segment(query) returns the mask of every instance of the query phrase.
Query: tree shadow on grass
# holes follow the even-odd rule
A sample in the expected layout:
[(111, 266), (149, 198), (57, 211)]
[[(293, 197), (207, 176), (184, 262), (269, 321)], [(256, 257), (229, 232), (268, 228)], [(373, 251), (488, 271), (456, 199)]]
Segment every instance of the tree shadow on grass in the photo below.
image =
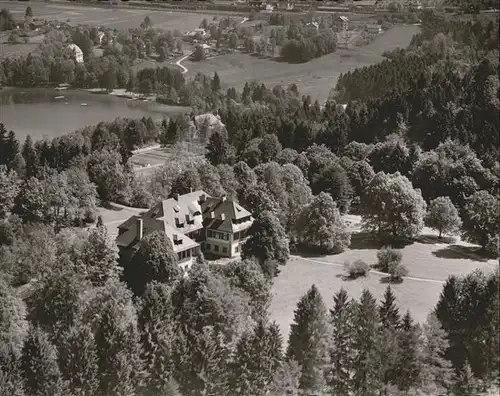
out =
[(385, 276), (380, 279), (380, 283), (387, 284), (392, 284), (397, 285), (403, 283), (403, 279), (393, 279), (389, 276)]
[(451, 244), (456, 242), (457, 238), (448, 236), (442, 236), (440, 239), (437, 235), (427, 234), (421, 234), (416, 240), (417, 242), (425, 244)]
[(365, 276), (359, 276), (355, 277), (351, 276), (341, 273), (342, 274), (337, 274), (336, 277), (337, 278), (341, 279), (343, 281), (348, 282), (357, 280), (359, 278), (366, 278), (366, 274)]
[(436, 257), (440, 258), (455, 259), (468, 259), (474, 261), (486, 262), (490, 259), (496, 258), (495, 255), (482, 251), (479, 247), (473, 246), (453, 245), (448, 246), (448, 247), (437, 250), (431, 253)]
[(122, 211), (123, 209), (124, 208), (115, 205), (111, 202), (107, 201), (101, 201), (100, 204), (100, 206), (106, 209), (116, 211)]
[(354, 250), (358, 250), (373, 249), (378, 250), (384, 247), (390, 247), (398, 249), (404, 248), (404, 247), (413, 243), (415, 241), (407, 240), (403, 240), (393, 241), (389, 239), (377, 239), (372, 233), (364, 232), (355, 232), (351, 234), (351, 242), (350, 249)]

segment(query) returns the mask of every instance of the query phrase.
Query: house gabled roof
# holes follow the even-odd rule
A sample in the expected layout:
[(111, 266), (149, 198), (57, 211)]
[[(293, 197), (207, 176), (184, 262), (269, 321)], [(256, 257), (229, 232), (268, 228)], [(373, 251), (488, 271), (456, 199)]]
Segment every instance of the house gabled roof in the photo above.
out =
[[(139, 246), (140, 242), (137, 235), (136, 221), (141, 218), (143, 221), (143, 237), (155, 231), (163, 231), (173, 244), (173, 249), (176, 253), (198, 246), (199, 244), (180, 232), (171, 227), (166, 221), (155, 219), (136, 216), (132, 216), (128, 221), (130, 221), (130, 228), (122, 234), (117, 237), (116, 242), (119, 247), (137, 249)], [(177, 238), (180, 243), (174, 243), (174, 235), (177, 235)]]
[[(201, 204), (203, 212), (203, 221), (204, 227), (214, 230), (218, 230), (227, 232), (234, 233), (247, 228), (252, 224), (253, 220), (251, 213), (237, 203), (230, 199), (224, 198), (207, 198), (205, 202)], [(213, 211), (214, 217), (210, 217)]]

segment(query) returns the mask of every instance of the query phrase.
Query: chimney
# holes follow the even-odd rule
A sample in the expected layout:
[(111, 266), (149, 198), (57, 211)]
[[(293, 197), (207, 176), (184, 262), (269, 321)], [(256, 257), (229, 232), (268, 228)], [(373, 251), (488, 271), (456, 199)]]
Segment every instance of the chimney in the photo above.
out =
[(174, 245), (177, 244), (178, 244), (179, 238), (178, 239), (178, 234), (173, 233), (175, 234), (173, 234), (173, 239)]
[(143, 219), (139, 218), (136, 220), (137, 234), (137, 238), (139, 241), (142, 240), (143, 236)]
[(176, 201), (180, 200), (179, 199), (179, 194), (177, 193), (176, 192), (173, 196)]
[(215, 212), (213, 211), (211, 212), (210, 213), (210, 218), (214, 219), (215, 217)]
[(193, 191), (193, 188), (191, 186), (190, 188), (190, 193), (194, 192)]
[(200, 195), (199, 199), (200, 203), (204, 203), (206, 200), (206, 196), (207, 195), (204, 194)]
[(225, 215), (226, 214), (222, 213), (220, 215), (221, 220), (224, 221), (225, 219)]
[(185, 215), (186, 223), (189, 223), (190, 221), (190, 215), (188, 214)]

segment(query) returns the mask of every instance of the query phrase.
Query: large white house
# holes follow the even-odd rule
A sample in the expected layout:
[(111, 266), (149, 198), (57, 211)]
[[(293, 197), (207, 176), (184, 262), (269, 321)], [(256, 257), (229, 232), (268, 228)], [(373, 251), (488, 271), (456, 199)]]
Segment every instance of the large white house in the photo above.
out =
[(212, 197), (202, 191), (195, 191), (159, 202), (151, 209), (140, 216), (133, 216), (119, 226), (118, 231), (117, 244), (122, 254), (131, 255), (139, 247), (141, 239), (146, 235), (155, 231), (162, 231), (167, 235), (172, 243), (174, 251), (178, 255), (179, 265), (185, 269), (191, 268), (193, 257), (198, 255), (200, 250), (212, 255), (231, 258), (240, 256), (242, 244), (246, 241), (249, 230), (254, 220), (250, 213), (234, 201), (224, 196), (217, 198)]
[(75, 55), (75, 59), (77, 63), (82, 63), (84, 62), (83, 53), (81, 49), (75, 44), (70, 44), (69, 47), (74, 53)]

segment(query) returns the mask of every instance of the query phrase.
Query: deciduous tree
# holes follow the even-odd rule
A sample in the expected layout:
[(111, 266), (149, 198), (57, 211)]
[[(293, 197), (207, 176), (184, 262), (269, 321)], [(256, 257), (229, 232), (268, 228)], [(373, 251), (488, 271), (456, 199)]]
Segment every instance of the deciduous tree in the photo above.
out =
[(390, 235), (393, 240), (408, 238), (413, 238), (419, 234), (423, 228), (426, 205), (419, 191), (414, 189), (409, 180), (405, 177), (398, 173), (388, 175), (382, 172), (378, 172), (375, 176), (368, 187), (361, 201), (362, 221), (362, 226), (365, 230), (378, 233), (379, 237), (386, 235)]
[(438, 231), (439, 233), (439, 237), (441, 239), (442, 233), (449, 234), (454, 234), (459, 230), (462, 224), (458, 211), (453, 204), (449, 197), (438, 197), (430, 202), (427, 213), (426, 220), (426, 225)]
[(279, 272), (278, 265), (285, 265), (289, 257), (289, 246), (288, 239), (284, 230), (277, 218), (272, 212), (264, 211), (258, 215), (253, 224), (250, 231), (251, 235), (244, 245), (242, 250), (243, 258), (254, 258), (261, 267), (265, 275), (270, 278), (276, 276)]
[(299, 240), (307, 246), (311, 248), (316, 248), (323, 252), (334, 253), (339, 253), (345, 250), (350, 244), (350, 236), (335, 203), (330, 195), (322, 192), (314, 198), (312, 202), (303, 209), (295, 226)]
[(483, 250), (488, 250), (498, 254), (498, 245), (499, 241), (498, 236), (500, 220), (500, 212), (498, 208), (500, 205), (500, 199), (488, 193), (487, 191), (482, 190), (472, 195), (467, 201), (463, 213), (463, 233), (465, 238), (472, 242), (480, 244)]

